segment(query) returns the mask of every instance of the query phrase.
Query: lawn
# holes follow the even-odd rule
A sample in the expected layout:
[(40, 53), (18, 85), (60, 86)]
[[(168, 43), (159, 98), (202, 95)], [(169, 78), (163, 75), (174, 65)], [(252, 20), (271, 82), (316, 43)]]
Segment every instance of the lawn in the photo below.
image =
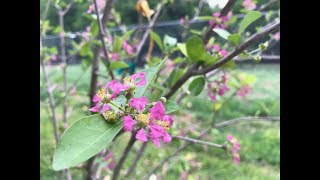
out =
[[(268, 179), (280, 179), (280, 122), (245, 122), (239, 124), (219, 129), (214, 129), (202, 139), (208, 141), (220, 144), (224, 143), (227, 134), (231, 134), (239, 140), (242, 148), (239, 152), (241, 159), (241, 163), (237, 165), (232, 164), (232, 157), (225, 153), (223, 150), (197, 144), (193, 144), (181, 152), (158, 170), (156, 174), (163, 177), (162, 179), (179, 179), (182, 173), (187, 174), (189, 179)], [(216, 112), (213, 118), (212, 113), (213, 105), (206, 96), (205, 92), (196, 97), (187, 97), (182, 103), (183, 109), (176, 113), (175, 118), (175, 134), (179, 134), (181, 129), (189, 130), (188, 136), (194, 137), (209, 124), (212, 118), (217, 122), (245, 116), (279, 116), (280, 112), (280, 65), (270, 64), (253, 64), (248, 65), (239, 65), (239, 69), (243, 71), (256, 76), (256, 81), (253, 86), (253, 91), (249, 96), (244, 98), (236, 97), (232, 98), (223, 105), (220, 110)], [(40, 146), (40, 174), (42, 180), (56, 179), (57, 173), (51, 169), (52, 156), (54, 151), (55, 143), (48, 112), (47, 97), (45, 91), (41, 90), (40, 115), (41, 119), (40, 124), (41, 129), (40, 133), (41, 137)], [(71, 123), (79, 118), (90, 114), (88, 111), (88, 100), (87, 93), (89, 88), (90, 76), (90, 69), (86, 71), (79, 66), (70, 66), (68, 69), (68, 79), (70, 86), (77, 81), (77, 90), (75, 94), (67, 98), (70, 111), (68, 122)], [(184, 142), (173, 139), (172, 143), (164, 145), (159, 149), (152, 144), (148, 144), (146, 151), (139, 162), (137, 169), (131, 176), (132, 179), (140, 179), (146, 173), (148, 169), (154, 166), (162, 159), (168, 156), (178, 147)], [(116, 159), (118, 161), (130, 134), (126, 134), (118, 139), (110, 148)], [(141, 143), (137, 141), (123, 167), (123, 173), (129, 168), (135, 156), (141, 145)], [(57, 82), (61, 82), (61, 72), (59, 67), (51, 67), (49, 72), (52, 83)], [(83, 179), (82, 171), (78, 168), (72, 168), (73, 179)], [(60, 86), (53, 92), (58, 104), (60, 103), (63, 95), (58, 92)], [(62, 110), (60, 105), (57, 109), (59, 122), (62, 129)], [(101, 174), (110, 174), (110, 171), (102, 171)], [(42, 78), (39, 86), (43, 85)], [(100, 79), (102, 83), (106, 82)]]

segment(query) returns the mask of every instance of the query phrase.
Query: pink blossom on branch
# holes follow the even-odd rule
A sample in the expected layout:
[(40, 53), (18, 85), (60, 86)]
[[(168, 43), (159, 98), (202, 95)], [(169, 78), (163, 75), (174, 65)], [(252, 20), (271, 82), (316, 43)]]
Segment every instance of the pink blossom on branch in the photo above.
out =
[(127, 131), (132, 131), (133, 127), (136, 123), (137, 122), (133, 120), (130, 115), (128, 115), (124, 117), (124, 122), (123, 120), (124, 126), (124, 130)]
[(127, 54), (131, 55), (134, 54), (133, 49), (134, 48), (130, 45), (129, 45), (127, 41), (124, 41), (122, 45), (123, 49), (125, 49), (127, 53)]
[(239, 164), (240, 162), (240, 157), (238, 153), (238, 152), (240, 149), (240, 144), (233, 136), (229, 134), (229, 135), (226, 136), (226, 138), (233, 146), (232, 152), (231, 150), (233, 156), (233, 160), (234, 164)]
[(147, 99), (146, 97), (142, 97), (140, 98), (134, 98), (130, 99), (129, 104), (130, 106), (134, 108), (140, 112), (142, 112), (145, 108), (145, 107), (147, 104)]
[(251, 0), (244, 0), (242, 4), (242, 5), (246, 10), (251, 11), (255, 9), (256, 8), (256, 4)]
[(243, 97), (251, 93), (252, 89), (252, 87), (248, 84), (246, 85), (245, 85), (239, 88), (236, 93), (237, 93), (238, 96)]

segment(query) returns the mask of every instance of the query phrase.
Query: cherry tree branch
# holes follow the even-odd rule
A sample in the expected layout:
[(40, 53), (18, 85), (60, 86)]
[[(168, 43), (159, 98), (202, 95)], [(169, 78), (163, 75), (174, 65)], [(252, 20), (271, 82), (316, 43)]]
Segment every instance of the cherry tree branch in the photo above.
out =
[(170, 90), (165, 96), (168, 100), (189, 78), (195, 75), (203, 75), (220, 67), (242, 52), (251, 45), (257, 42), (271, 33), (278, 31), (279, 31), (280, 27), (280, 22), (278, 22), (266, 28), (262, 31), (253, 35), (244, 42), (244, 43), (237, 47), (230, 53), (211, 66), (206, 68), (200, 69), (195, 68), (195, 66), (191, 67), (173, 86)]
[(280, 121), (280, 117), (240, 117), (242, 118), (238, 118), (222, 122), (223, 123), (219, 123), (214, 126), (217, 128), (219, 128), (235, 124), (242, 122), (246, 122), (250, 121), (248, 122), (255, 121)]

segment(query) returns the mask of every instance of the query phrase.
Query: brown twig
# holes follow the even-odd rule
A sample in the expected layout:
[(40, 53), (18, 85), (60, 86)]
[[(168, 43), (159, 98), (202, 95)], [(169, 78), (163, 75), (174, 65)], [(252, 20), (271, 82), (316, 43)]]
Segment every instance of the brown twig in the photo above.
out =
[(135, 169), (138, 162), (142, 156), (142, 155), (145, 150), (147, 146), (148, 142), (143, 142), (141, 148), (140, 147), (139, 151), (136, 156), (134, 160), (133, 159), (133, 163), (130, 167), (125, 176), (128, 177), (129, 177), (129, 176)]
[[(97, 0), (94, 0), (95, 11), (97, 16), (98, 25), (99, 29), (99, 37), (102, 44), (102, 49), (106, 60), (107, 68), (108, 71), (111, 78), (114, 79), (115, 79), (114, 75), (111, 69), (110, 68), (110, 63), (107, 49), (105, 44), (104, 37), (105, 33), (104, 29), (102, 25), (102, 21), (101, 21), (99, 13), (97, 4)], [(109, 0), (111, 1), (113, 0)]]
[(240, 117), (242, 118), (238, 118), (222, 122), (223, 123), (219, 123), (214, 126), (217, 128), (219, 128), (235, 124), (242, 122), (255, 121), (280, 121), (280, 117)]
[(133, 131), (131, 135), (131, 137), (123, 153), (122, 152), (122, 156), (116, 166), (113, 172), (112, 180), (117, 180), (119, 178), (119, 174), (123, 164), (127, 157), (129, 153), (129, 152), (133, 146), (133, 145), (136, 141), (135, 135), (137, 134)]
[(196, 139), (188, 137), (180, 136), (174, 136), (171, 138), (173, 138), (186, 141), (193, 143), (202, 144), (202, 145), (206, 145), (222, 149), (224, 149), (224, 146), (219, 144), (211, 143), (212, 142), (203, 141)]

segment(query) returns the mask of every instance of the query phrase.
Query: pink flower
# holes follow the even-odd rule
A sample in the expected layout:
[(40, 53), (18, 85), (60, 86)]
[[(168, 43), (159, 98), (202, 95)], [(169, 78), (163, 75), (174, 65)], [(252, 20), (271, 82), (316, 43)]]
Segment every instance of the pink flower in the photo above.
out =
[(99, 112), (100, 106), (102, 106), (98, 104), (98, 105), (95, 106), (89, 109), (91, 112)]
[(109, 89), (111, 89), (113, 93), (110, 98), (110, 100), (112, 100), (117, 97), (118, 94), (122, 91), (124, 91), (128, 89), (129, 87), (120, 83), (120, 82), (115, 81), (117, 80), (113, 80), (108, 83), (107, 84), (105, 87), (105, 89), (111, 88)]
[(184, 25), (186, 21), (185, 17), (181, 17), (179, 20), (180, 25)]
[(215, 24), (215, 21), (212, 19), (210, 21), (209, 19), (209, 24), (212, 28)]
[(219, 50), (219, 54), (223, 57), (224, 57), (229, 53), (225, 50), (221, 50), (220, 52)]
[(154, 120), (155, 119), (160, 120), (164, 117), (165, 113), (165, 109), (161, 101), (158, 101), (153, 107), (149, 109), (150, 115), (150, 120)]
[(242, 4), (242, 5), (246, 10), (250, 11), (255, 9), (256, 8), (256, 4), (251, 0), (244, 0)]
[(224, 94), (230, 90), (225, 84), (221, 86), (218, 90), (218, 92), (219, 96), (223, 96)]
[(124, 116), (124, 123), (123, 121), (124, 126), (123, 126), (125, 131), (132, 131), (133, 127), (137, 122), (132, 119), (130, 115), (126, 115), (128, 116)]
[(119, 57), (118, 58), (118, 53), (112, 53), (111, 55), (111, 59), (116, 60), (114, 61), (118, 61)]
[(232, 135), (228, 134), (226, 138), (228, 141), (233, 142), (234, 137)]
[(219, 16), (220, 18), (220, 12), (216, 12), (212, 14), (213, 16), (218, 18)]
[(273, 37), (276, 41), (280, 40), (280, 32), (277, 32), (277, 33), (273, 35)]
[(129, 104), (130, 106), (134, 108), (140, 112), (142, 112), (145, 108), (145, 107), (147, 104), (147, 99), (146, 97), (142, 97), (140, 98), (134, 98), (130, 99)]
[(228, 27), (224, 24), (220, 24), (219, 28), (224, 29), (226, 29)]
[(216, 44), (214, 46), (213, 44), (213, 49), (218, 52), (220, 51), (220, 46)]
[(144, 86), (146, 84), (146, 80), (145, 78), (146, 72), (139, 72), (141, 73), (134, 74), (130, 76), (130, 77), (134, 82), (136, 79), (141, 80), (139, 81), (134, 85), (139, 86)]
[(168, 123), (168, 127), (171, 127), (173, 123), (173, 117), (169, 115), (165, 115), (163, 118), (163, 122), (164, 122)]
[(133, 51), (133, 47), (126, 42), (128, 41), (124, 41), (122, 45), (123, 49), (125, 49), (128, 54), (130, 55), (134, 54)]
[(56, 61), (57, 59), (57, 55), (53, 54), (53, 56), (52, 54), (50, 58), (52, 61)]
[(236, 91), (238, 92), (236, 92), (238, 96), (244, 97), (245, 96), (249, 94), (250, 92), (251, 94), (252, 89), (249, 85), (248, 83), (247, 85), (243, 86)]
[(232, 142), (233, 147), (232, 152), (233, 157), (233, 161), (235, 164), (239, 164), (240, 162), (240, 157), (238, 153), (239, 148), (240, 150), (240, 145), (238, 141), (237, 143), (237, 141), (233, 136), (229, 134), (229, 136), (228, 134), (226, 138), (231, 144)]
[(229, 21), (230, 18), (228, 16), (225, 16), (221, 17), (221, 20), (225, 22), (225, 21)]
[(137, 137), (135, 138), (141, 141), (144, 142), (148, 141), (147, 140), (147, 136), (145, 131), (142, 127), (137, 133), (135, 137)]
[(172, 139), (170, 135), (166, 132), (164, 128), (158, 125), (152, 125), (148, 126), (150, 127), (150, 137), (153, 142), (157, 147), (161, 147), (160, 140), (160, 138), (163, 142), (167, 143), (171, 141)]

